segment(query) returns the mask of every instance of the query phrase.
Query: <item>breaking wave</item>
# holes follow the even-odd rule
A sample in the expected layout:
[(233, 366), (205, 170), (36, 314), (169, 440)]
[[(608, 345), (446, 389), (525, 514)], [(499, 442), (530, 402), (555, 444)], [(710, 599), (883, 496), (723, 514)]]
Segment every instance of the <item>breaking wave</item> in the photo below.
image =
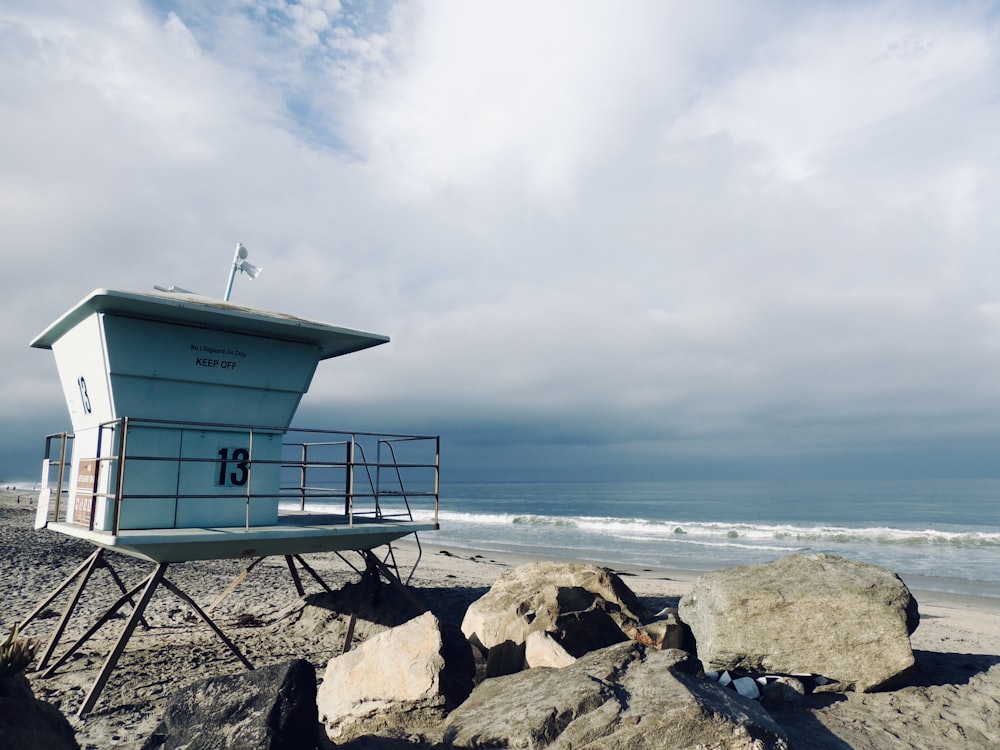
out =
[[(880, 545), (952, 547), (1000, 548), (1000, 532), (995, 533), (971, 530), (906, 529), (883, 526), (859, 527), (778, 524), (656, 520), (582, 516), (569, 517), (529, 514), (477, 513), (442, 511), (439, 515), (442, 525), (450, 523), (531, 529), (576, 530), (636, 541), (668, 541), (679, 543), (700, 540), (726, 540), (730, 543), (741, 543), (756, 547), (769, 541), (782, 542), (774, 549), (787, 549), (789, 545), (813, 547), (819, 544)], [(416, 511), (415, 516), (430, 518), (430, 512)]]

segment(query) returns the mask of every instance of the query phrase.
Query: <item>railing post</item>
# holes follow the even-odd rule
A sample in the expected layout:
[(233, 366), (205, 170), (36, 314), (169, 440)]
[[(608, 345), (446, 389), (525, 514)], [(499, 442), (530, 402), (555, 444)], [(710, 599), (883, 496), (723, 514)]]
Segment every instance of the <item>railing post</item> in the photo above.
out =
[(120, 508), (123, 498), (123, 485), (125, 474), (125, 466), (127, 442), (128, 424), (129, 417), (124, 417), (120, 420), (121, 428), (121, 434), (119, 456), (116, 481), (116, 486), (113, 501), (112, 529), (115, 536), (119, 535), (120, 513)]
[(248, 429), (249, 435), (248, 439), (249, 443), (247, 465), (247, 472), (245, 510), (245, 528), (250, 529), (252, 488), (253, 480), (253, 447), (254, 437), (253, 426)]
[[(96, 511), (97, 501), (97, 492), (99, 484), (101, 471), (101, 456), (104, 428), (105, 424), (103, 423), (97, 426), (97, 444), (95, 454), (95, 462), (92, 486), (91, 487), (89, 523), (89, 530), (93, 531), (95, 524)], [(80, 482), (78, 474), (77, 485), (79, 489)]]
[(64, 479), (67, 445), (68, 440), (67, 433), (63, 432), (61, 435), (58, 476), (56, 498), (55, 519), (58, 523), (61, 509), (61, 501)]
[(349, 524), (353, 524), (353, 511), (354, 477), (355, 445), (354, 434), (347, 443), (347, 449), (348, 453), (347, 457), (346, 474), (345, 503), (345, 514), (348, 518)]
[(375, 480), (373, 489), (375, 512), (376, 518), (379, 514), (379, 501), (381, 489), (381, 478), (382, 452), (383, 440), (380, 438), (376, 438), (376, 453)]
[(384, 441), (379, 437), (376, 441), (377, 448), (376, 449), (375, 486), (373, 490), (374, 496), (374, 512), (376, 518), (381, 518), (381, 512), (380, 498), (381, 488), (382, 447)]
[(435, 508), (434, 519), (436, 525), (438, 523), (439, 489), (440, 465), (440, 436), (435, 436), (435, 454), (434, 477), (434, 492)]
[(300, 482), (300, 510), (305, 512), (307, 472), (307, 459), (308, 445), (303, 442), (301, 446)]

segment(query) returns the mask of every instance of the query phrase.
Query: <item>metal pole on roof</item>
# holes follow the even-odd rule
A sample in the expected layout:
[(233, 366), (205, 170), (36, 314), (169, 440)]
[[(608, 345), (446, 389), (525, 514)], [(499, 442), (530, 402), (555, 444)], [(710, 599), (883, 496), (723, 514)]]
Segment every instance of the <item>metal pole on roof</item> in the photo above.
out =
[(229, 301), (235, 276), (240, 266), (241, 261), (245, 260), (248, 256), (248, 252), (241, 242), (238, 242), (235, 253), (224, 296), (224, 301)]

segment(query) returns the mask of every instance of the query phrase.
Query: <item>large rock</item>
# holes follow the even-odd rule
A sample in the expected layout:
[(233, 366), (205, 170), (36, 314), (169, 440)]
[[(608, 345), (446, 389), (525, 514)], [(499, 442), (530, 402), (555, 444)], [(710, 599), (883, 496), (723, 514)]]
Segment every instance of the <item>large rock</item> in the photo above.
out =
[(753, 673), (813, 673), (838, 681), (844, 688), (864, 692), (891, 687), (905, 680), (915, 665), (909, 637), (919, 623), (917, 603), (901, 580), (889, 569), (823, 554), (794, 554), (767, 564), (744, 566), (703, 574), (679, 604), (679, 616), (691, 629), (697, 642), (697, 653), (706, 671), (741, 670)]
[(437, 726), (447, 713), (471, 693), (475, 669), (471, 649), (457, 628), (442, 625), (432, 613), (426, 613), (404, 624), (371, 637), (348, 652), (330, 660), (318, 693), (318, 711), (330, 739), (342, 743), (362, 736), (405, 737), (420, 734), (423, 728)]
[(527, 668), (548, 667), (561, 668), (573, 663), (576, 659), (572, 656), (556, 641), (548, 634), (542, 631), (536, 631), (529, 634), (524, 645), (524, 663)]
[(180, 690), (173, 696), (160, 724), (143, 746), (143, 750), (310, 750), (318, 746), (319, 730), (316, 703), (316, 669), (306, 660), (294, 660), (244, 673), (201, 681)]
[(30, 748), (34, 750), (80, 750), (72, 728), (64, 716), (53, 706), (35, 698), (28, 681), (22, 673), (0, 677), (0, 748)]
[(634, 627), (626, 626), (623, 631), (630, 638), (653, 648), (668, 649), (673, 648), (685, 650), (693, 650), (693, 645), (688, 644), (690, 631), (686, 627), (678, 618), (676, 610), (666, 612), (662, 612), (657, 615), (660, 619)]
[(546, 632), (571, 655), (576, 657), (627, 639), (623, 629), (634, 629), (643, 621), (644, 612), (638, 599), (619, 577), (607, 569), (587, 564), (536, 562), (505, 571), (485, 595), (470, 605), (462, 622), (462, 631), (473, 645), (488, 651), (500, 647), (504, 652), (503, 669), (488, 671), (490, 677), (522, 668), (524, 644), (530, 633)]
[(476, 687), (469, 699), (447, 717), (443, 738), (448, 746), (458, 749), (495, 747), (606, 750), (653, 750), (695, 748), (723, 750), (784, 750), (789, 746), (782, 730), (759, 705), (713, 683), (685, 673), (697, 667), (684, 651), (654, 650), (635, 642), (626, 642), (588, 654), (562, 669), (541, 668), (487, 680)]

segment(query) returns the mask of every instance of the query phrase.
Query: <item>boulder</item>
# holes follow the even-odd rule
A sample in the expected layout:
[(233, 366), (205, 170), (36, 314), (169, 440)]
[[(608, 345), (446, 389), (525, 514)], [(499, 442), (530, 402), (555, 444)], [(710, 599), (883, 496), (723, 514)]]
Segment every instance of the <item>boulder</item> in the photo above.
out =
[(420, 734), (422, 728), (438, 725), (444, 715), (467, 697), (472, 689), (475, 668), (471, 648), (457, 628), (441, 624), (432, 613), (426, 613), (404, 624), (373, 636), (350, 651), (329, 661), (317, 699), (320, 718), (330, 739), (340, 743), (368, 735), (387, 737), (407, 737)]
[[(626, 640), (623, 628), (637, 628), (644, 616), (643, 609), (636, 595), (610, 570), (592, 565), (549, 562), (536, 562), (505, 571), (486, 594), (469, 606), (462, 623), (462, 631), (474, 646), (488, 651), (502, 645), (507, 653), (513, 648), (523, 655), (523, 645), (530, 633), (540, 631), (549, 633), (571, 656), (578, 657), (597, 649)], [(506, 673), (522, 660), (515, 654), (501, 660), (507, 667), (502, 672), (490, 671), (489, 676)]]
[(661, 750), (665, 748), (714, 748), (730, 750), (785, 750), (788, 746), (784, 733), (759, 705), (687, 672), (698, 668), (685, 652), (674, 650), (654, 650), (631, 640), (589, 654), (562, 669), (540, 668), (488, 680), (477, 686), (469, 698), (446, 718), (443, 742), (455, 749), (499, 747), (563, 750), (585, 747), (589, 750)]
[(79, 750), (74, 731), (66, 718), (54, 706), (35, 698), (27, 678), (21, 673), (0, 676), (0, 748), (30, 748), (34, 750)]
[(629, 638), (658, 649), (668, 649), (673, 648), (687, 650), (689, 631), (683, 623), (678, 619), (676, 610), (657, 613), (658, 618), (652, 622), (636, 626), (625, 626), (624, 631)]
[(181, 689), (174, 694), (158, 727), (142, 746), (143, 750), (306, 750), (318, 747), (319, 729), (316, 705), (316, 669), (307, 661), (299, 659), (239, 674), (204, 680)]
[(695, 635), (698, 656), (706, 671), (738, 670), (749, 673), (818, 674), (839, 682), (841, 688), (864, 692), (892, 687), (904, 681), (916, 665), (908, 637), (920, 622), (916, 601), (898, 576), (885, 568), (823, 554), (794, 554), (770, 563), (732, 568), (702, 575), (679, 604), (679, 616)]
[(805, 686), (801, 681), (791, 676), (781, 676), (768, 681), (761, 694), (760, 703), (770, 712), (799, 708), (804, 704)]
[(524, 667), (529, 668), (546, 667), (561, 668), (573, 663), (576, 659), (572, 656), (556, 641), (549, 634), (542, 631), (536, 631), (529, 634), (524, 645)]

